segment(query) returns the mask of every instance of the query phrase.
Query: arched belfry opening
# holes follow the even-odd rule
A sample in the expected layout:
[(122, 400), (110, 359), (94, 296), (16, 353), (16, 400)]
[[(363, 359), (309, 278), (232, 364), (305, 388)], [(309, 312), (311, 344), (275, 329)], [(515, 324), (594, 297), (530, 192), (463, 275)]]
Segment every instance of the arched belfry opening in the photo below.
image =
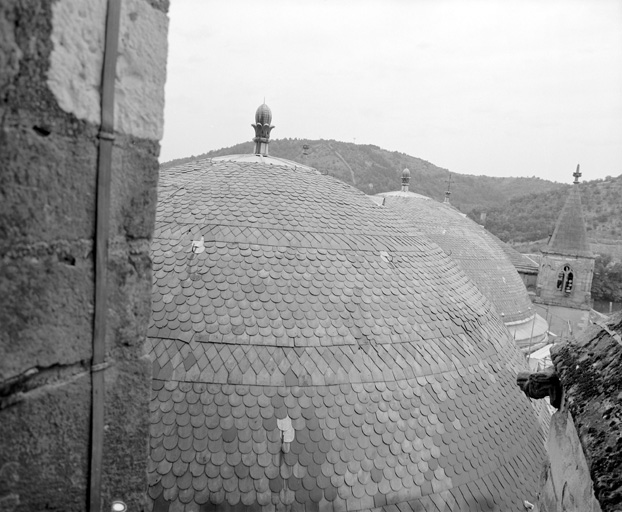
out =
[(557, 283), (557, 290), (568, 294), (572, 292), (574, 280), (574, 273), (572, 267), (569, 265), (564, 265), (560, 270), (558, 274)]

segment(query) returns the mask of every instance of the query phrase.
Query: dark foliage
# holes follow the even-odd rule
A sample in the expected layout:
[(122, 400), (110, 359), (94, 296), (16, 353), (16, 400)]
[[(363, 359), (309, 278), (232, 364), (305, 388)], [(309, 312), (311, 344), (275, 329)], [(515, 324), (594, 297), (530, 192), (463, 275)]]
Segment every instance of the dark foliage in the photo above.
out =
[(591, 291), (593, 300), (599, 300), (615, 302), (622, 302), (622, 263), (613, 261), (611, 255), (598, 255), (595, 261), (595, 267)]
[[(555, 190), (544, 191), (510, 199), (507, 204), (491, 207), (476, 207), (468, 214), (472, 219), (480, 220), (481, 211), (487, 211), (486, 228), (504, 241), (517, 244), (539, 240), (546, 240), (553, 231), (556, 221), (568, 195), (570, 185), (560, 185)], [(583, 208), (589, 237), (595, 239), (622, 239), (622, 176), (580, 183)]]

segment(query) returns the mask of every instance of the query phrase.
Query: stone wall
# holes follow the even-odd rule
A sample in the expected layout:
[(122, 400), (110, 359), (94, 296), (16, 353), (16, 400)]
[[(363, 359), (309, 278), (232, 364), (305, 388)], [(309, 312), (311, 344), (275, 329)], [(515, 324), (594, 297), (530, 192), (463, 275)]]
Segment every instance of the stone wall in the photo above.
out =
[[(579, 309), (591, 309), (591, 286), (594, 268), (594, 258), (584, 257), (570, 257), (556, 254), (544, 253), (541, 258), (537, 281), (535, 302)], [(573, 287), (570, 293), (557, 290), (556, 286), (559, 272), (567, 263), (573, 270)]]
[(542, 489), (539, 497), (538, 512), (601, 512), (601, 508), (594, 495), (593, 485), (583, 450), (572, 418), (565, 409), (552, 415), (549, 433), (548, 450), (550, 463), (544, 470), (542, 477)]
[[(36, 0), (6, 0), (0, 3), (0, 302), (0, 511), (62, 510), (75, 511), (87, 509), (90, 450), (91, 379), (90, 372), (93, 330), (95, 204), (100, 108), (100, 89), (105, 29), (106, 0), (40, 2)], [(168, 2), (154, 0), (123, 0), (115, 99), (115, 140), (113, 152), (111, 225), (109, 241), (107, 358), (112, 364), (105, 371), (105, 426), (103, 480), (103, 508), (108, 511), (112, 497), (124, 498), (134, 512), (142, 508), (146, 479), (148, 389), (150, 368), (143, 346), (150, 309), (151, 282), (149, 248), (155, 213), (159, 142), (162, 133)]]
[(520, 276), (529, 294), (530, 293), (535, 293), (537, 282), (538, 275), (537, 271), (535, 272), (525, 272), (517, 269)]
[(548, 444), (550, 463), (543, 474), (542, 487), (538, 503), (538, 512), (622, 512), (622, 314), (616, 314), (600, 325), (592, 325), (579, 339), (557, 345), (551, 351), (553, 363), (563, 389), (563, 399), (561, 409), (552, 416)]

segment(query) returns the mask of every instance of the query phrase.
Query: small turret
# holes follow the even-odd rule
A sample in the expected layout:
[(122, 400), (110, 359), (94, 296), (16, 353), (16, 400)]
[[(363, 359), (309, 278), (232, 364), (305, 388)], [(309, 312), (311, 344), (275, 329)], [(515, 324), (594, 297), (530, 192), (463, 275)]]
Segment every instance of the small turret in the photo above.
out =
[(401, 191), (404, 192), (408, 192), (409, 190), (410, 176), (410, 172), (408, 168), (405, 168), (402, 173), (402, 179), (401, 177), (402, 185)]
[(259, 155), (268, 156), (269, 152), (268, 147), (271, 130), (275, 127), (271, 125), (272, 114), (270, 108), (264, 103), (258, 107), (255, 116), (255, 124), (250, 125), (255, 129), (255, 136), (252, 141), (255, 142), (255, 148), (254, 153)]

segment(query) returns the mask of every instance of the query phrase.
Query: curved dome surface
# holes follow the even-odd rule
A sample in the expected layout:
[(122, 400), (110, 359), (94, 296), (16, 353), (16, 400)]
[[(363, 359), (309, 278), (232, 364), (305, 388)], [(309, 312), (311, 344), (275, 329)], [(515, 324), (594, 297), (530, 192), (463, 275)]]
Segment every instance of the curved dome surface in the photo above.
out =
[(149, 336), (153, 364), (152, 423), (150, 431), (149, 493), (155, 511), (192, 510), (396, 510), (523, 510), (523, 500), (535, 499), (539, 470), (544, 457), (543, 438), (530, 404), (514, 382), (523, 360), (488, 302), (450, 258), (388, 209), (379, 207), (356, 189), (311, 169), (247, 162), (208, 159), (165, 170), (160, 178), (157, 223), (152, 249), (154, 267), (153, 312)]
[(473, 280), (481, 292), (491, 301), (519, 344), (529, 343), (532, 329), (534, 340), (539, 341), (544, 338), (548, 327), (545, 320), (537, 315), (521, 278), (507, 255), (496, 240), (481, 226), (465, 216), (451, 206), (411, 192), (393, 192), (377, 195), (383, 198), (382, 205), (393, 210), (415, 229), (419, 230), (436, 243), (453, 259), (457, 261), (466, 274)]

